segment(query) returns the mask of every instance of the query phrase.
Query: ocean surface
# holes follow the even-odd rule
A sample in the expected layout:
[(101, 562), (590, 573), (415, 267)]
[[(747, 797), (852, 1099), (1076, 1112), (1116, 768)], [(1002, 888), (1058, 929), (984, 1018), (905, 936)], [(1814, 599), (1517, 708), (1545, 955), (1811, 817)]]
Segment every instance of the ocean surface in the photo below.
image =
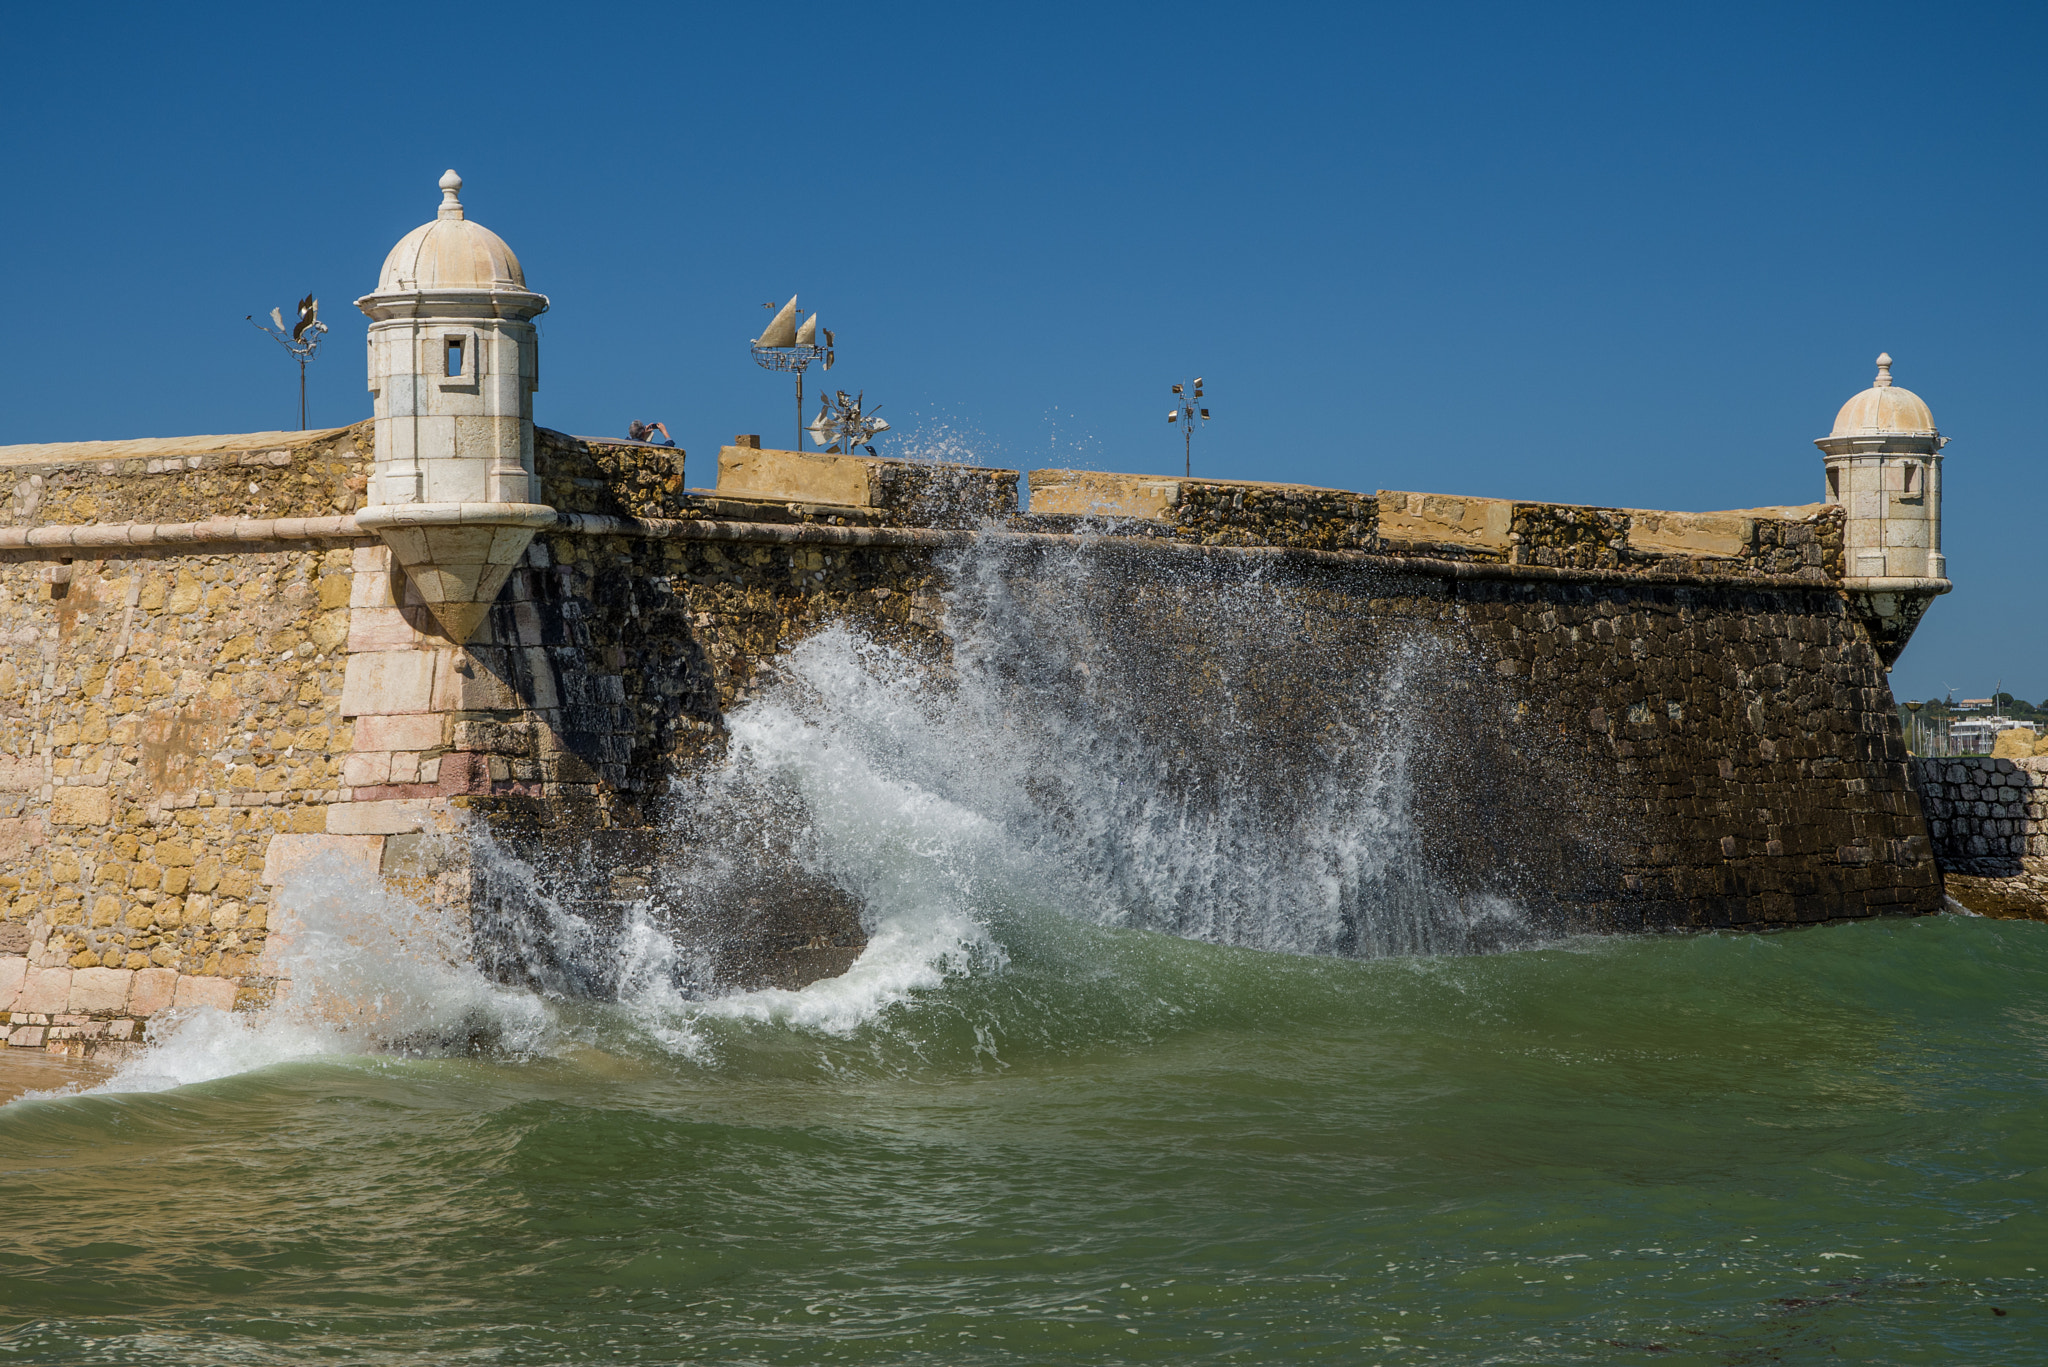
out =
[[(792, 652), (774, 685), (730, 716), (731, 758), (684, 807), (781, 821), (772, 852), (860, 898), (871, 942), (848, 975), (797, 991), (707, 992), (689, 942), (653, 903), (608, 937), (564, 914), (530, 928), (573, 973), (516, 987), (482, 977), (462, 935), (391, 894), (315, 869), (276, 907), (293, 992), (270, 1013), (158, 1020), (148, 1048), (108, 1069), (0, 1050), (0, 1363), (272, 1364), (2037, 1363), (2048, 1353), (2048, 925), (1941, 915), (1754, 935), (1554, 936), (1523, 912), (1511, 877), (1486, 896), (1440, 881), (1416, 822), (1409, 758), (1459, 664), (1425, 639), (1388, 643), (1311, 746), (1274, 750), (1216, 706), (1246, 690), (1135, 658), (1097, 613), (1083, 564), (1069, 595), (1007, 601), (1001, 574), (958, 576), (954, 670), (941, 686), (880, 643), (827, 631)], [(1255, 584), (1210, 596), (1218, 646), (1189, 669), (1237, 658), (1256, 672), (1272, 611)], [(697, 831), (704, 867), (677, 872), (682, 897), (744, 875), (751, 825)]]
[(2048, 1358), (2048, 926), (1947, 916), (1748, 936), (1586, 940), (1499, 954), (1357, 961), (1290, 956), (1028, 915), (999, 928), (1006, 959), (912, 990), (849, 1026), (844, 982), (692, 1008), (532, 1003), (521, 1038), (456, 1057), (350, 1051), (350, 1037), (201, 1017), (115, 1076), (7, 1058), (6, 1090), (97, 1087), (0, 1107), (0, 1361), (64, 1363), (1292, 1363), (2030, 1363)]

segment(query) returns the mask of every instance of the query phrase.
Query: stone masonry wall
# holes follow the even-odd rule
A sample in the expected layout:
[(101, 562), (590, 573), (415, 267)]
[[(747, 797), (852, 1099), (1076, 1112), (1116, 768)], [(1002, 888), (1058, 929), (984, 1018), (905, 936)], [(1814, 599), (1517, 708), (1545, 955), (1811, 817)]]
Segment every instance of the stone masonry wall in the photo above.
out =
[(258, 552), (226, 547), (62, 562), (12, 552), (0, 557), (0, 892), (0, 1007), (15, 1046), (132, 1036), (135, 1022), (175, 1002), (227, 1005), (265, 995), (263, 955), (272, 887), (283, 872), (273, 836), (324, 830), (348, 737), (340, 712), (351, 550), (307, 543)]
[(1967, 756), (1918, 758), (1913, 761), (1914, 778), (1924, 805), (1935, 856), (1944, 873), (1948, 894), (1970, 910), (1984, 915), (2048, 920), (2048, 756), (2017, 759)]
[[(255, 1005), (272, 991), (280, 963), (269, 920), (279, 883), (312, 858), (335, 854), (418, 895), (490, 917), (520, 900), (476, 838), (522, 853), (569, 904), (599, 911), (654, 894), (704, 823), (750, 817), (689, 808), (688, 786), (723, 754), (726, 715), (796, 641), (835, 624), (852, 626), (947, 668), (941, 594), (967, 532), (921, 532), (914, 522), (982, 526), (1000, 503), (1006, 471), (941, 478), (905, 464), (866, 525), (819, 526), (796, 504), (752, 531), (690, 530), (758, 507), (685, 490), (680, 451), (539, 433), (542, 494), (563, 511), (624, 519), (615, 532), (542, 532), (473, 641), (443, 638), (378, 539), (332, 521), (326, 540), (233, 539), (157, 547), (0, 550), (0, 1008), (11, 1044), (72, 1049), (135, 1036), (139, 1022), (180, 1004)], [(1085, 542), (1132, 554), (1133, 604), (1185, 592), (1180, 619), (1204, 609), (1198, 574), (1264, 574), (1336, 653), (1376, 650), (1396, 620), (1443, 640), (1512, 701), (1510, 725), (1485, 712), (1442, 749), (1466, 777), (1421, 797), (1463, 816), (1437, 822), (1445, 864), (1480, 867), (1509, 849), (1563, 924), (1604, 927), (1769, 925), (1933, 908), (1940, 883), (1870, 634), (1839, 592), (1839, 510), (1672, 515), (1186, 480), (1157, 526), (1090, 526)], [(360, 502), (367, 430), (0, 450), (15, 479), (7, 525), (197, 522), (220, 517), (332, 517)], [(770, 850), (725, 898), (735, 920), (703, 928), (725, 981), (798, 983), (845, 968), (862, 944), (858, 908)], [(1519, 814), (1486, 790), (1504, 773), (1538, 791), (1549, 781), (1537, 755), (1566, 756), (1582, 799)], [(1270, 699), (1296, 661), (1284, 650), (1242, 681), (1243, 696)], [(1294, 694), (1311, 710), (1337, 698), (1309, 672)], [(1319, 551), (1323, 558), (1232, 557), (1238, 547)], [(1012, 531), (1067, 531), (1059, 518), (1020, 516)], [(530, 957), (493, 965), (507, 974), (553, 971)], [(1296, 744), (1276, 704), (1275, 745)]]
[[(1939, 909), (1942, 891), (1882, 667), (1858, 622), (1835, 593), (1635, 584), (1537, 584), (1497, 580), (1458, 583), (1455, 596), (1479, 650), (1516, 695), (1523, 720), (1559, 737), (1588, 787), (1577, 817), (1546, 813), (1541, 840), (1580, 844), (1587, 911), (1603, 928), (1760, 927)], [(1569, 887), (1574, 873), (1560, 866), (1553, 877)]]

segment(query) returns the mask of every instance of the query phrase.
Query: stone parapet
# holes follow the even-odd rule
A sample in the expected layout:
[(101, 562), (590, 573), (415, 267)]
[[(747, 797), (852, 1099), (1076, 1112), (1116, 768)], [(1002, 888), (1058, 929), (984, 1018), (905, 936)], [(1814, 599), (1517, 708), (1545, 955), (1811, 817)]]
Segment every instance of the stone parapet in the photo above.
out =
[(536, 428), (536, 466), (541, 502), (565, 512), (636, 518), (687, 518), (699, 515), (685, 489), (685, 452), (677, 448), (572, 436), (542, 428)]
[(1029, 473), (1031, 517), (1020, 525), (1047, 530), (1065, 530), (1091, 523), (1112, 534), (1160, 535), (1205, 545), (1276, 546), (1325, 550), (1373, 550), (1379, 507), (1372, 497), (1348, 491), (1285, 483), (1172, 478), (1071, 470), (1040, 470)]
[(0, 529), (31, 528), (49, 525), (199, 523), (223, 519), (321, 519), (352, 512), (365, 502), (372, 436), (370, 424), (305, 432), (0, 446), (0, 478), (12, 483)]
[(733, 446), (720, 450), (716, 493), (721, 499), (803, 504), (853, 512), (881, 526), (973, 527), (1011, 517), (1017, 510), (1018, 471), (957, 464)]
[(1380, 547), (1386, 551), (1522, 565), (1660, 573), (1790, 576), (1817, 581), (1841, 578), (1843, 514), (1829, 504), (1699, 513), (1594, 507), (1390, 491), (1378, 494)]

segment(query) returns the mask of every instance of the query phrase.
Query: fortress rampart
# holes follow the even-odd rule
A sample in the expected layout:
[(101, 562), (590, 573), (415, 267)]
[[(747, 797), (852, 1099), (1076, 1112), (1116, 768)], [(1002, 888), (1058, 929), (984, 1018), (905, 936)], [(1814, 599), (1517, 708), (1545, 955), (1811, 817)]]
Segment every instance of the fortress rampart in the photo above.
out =
[[(571, 992), (603, 993), (603, 955), (566, 956), (544, 927), (568, 918), (598, 940), (629, 916), (654, 916), (696, 948), (689, 986), (797, 985), (846, 970), (865, 945), (858, 891), (813, 858), (805, 823), (773, 789), (726, 781), (735, 710), (777, 686), (784, 657), (834, 630), (893, 651), (943, 690), (975, 672), (1053, 718), (1046, 743), (1121, 747), (1178, 822), (1262, 847), (1310, 828), (1337, 831), (1306, 949), (1343, 954), (1482, 945), (1490, 907), (1551, 930), (1777, 926), (1938, 908), (1943, 888), (1884, 675), (1945, 580), (1939, 537), (1941, 438), (1924, 403), (1880, 372), (1824, 437), (1827, 503), (1695, 514), (1059, 469), (1019, 472), (735, 444), (720, 451), (713, 488), (691, 489), (674, 448), (571, 437), (534, 425), (541, 296), (505, 242), (468, 218), (451, 170), (435, 217), (393, 247), (369, 295), (371, 420), (334, 431), (0, 448), (13, 487), (0, 523), (0, 1003), (11, 1046), (73, 1050), (129, 1041), (155, 1012), (268, 1001), (292, 970), (278, 899), (315, 873), (378, 882), (462, 923), (487, 970)], [(1024, 774), (1038, 838), (1081, 849), (1146, 816), (1104, 804), (1093, 761)], [(1201, 935), (1258, 887), (1197, 886), (1155, 869), (1146, 922)], [(1350, 825), (1361, 765), (1394, 796)]]
[[(473, 916), (517, 915), (519, 894), (478, 850), (516, 849), (586, 914), (649, 895), (692, 832), (668, 802), (675, 781), (717, 761), (727, 712), (751, 696), (784, 650), (823, 627), (849, 624), (943, 664), (950, 649), (943, 594), (963, 555), (989, 555), (1028, 588), (1049, 554), (1089, 556), (1124, 593), (1119, 629), (1134, 661), (1186, 652), (1189, 619), (1220, 586), (1255, 575), (1314, 642), (1257, 663), (1262, 715), (1239, 741), (1280, 756), (1357, 705), (1327, 672), (1409, 630), (1446, 644), (1465, 676), (1424, 722), (1428, 859), (1452, 894), (1518, 897), (1563, 927), (1764, 926), (1935, 908), (1941, 889), (1876, 648), (1842, 583), (1842, 510), (1831, 505), (1695, 515), (1273, 485), (1034, 472), (1034, 513), (1015, 511), (1015, 472), (727, 449), (756, 473), (691, 493), (676, 451), (539, 434), (536, 477), (553, 506), (471, 640), (450, 641), (383, 541), (357, 527), (368, 425), (320, 433), (2, 450), (17, 490), (0, 536), (1, 980), (16, 1045), (63, 1045), (133, 1035), (136, 1020), (178, 1002), (259, 1003), (282, 971), (268, 922), (279, 883), (324, 855)], [(857, 903), (791, 865), (723, 898), (723, 923), (698, 926), (728, 981), (797, 983), (845, 968), (863, 943)], [(544, 971), (497, 944), (505, 973)], [(759, 476), (761, 457), (784, 457), (780, 487)], [(839, 492), (826, 502), (789, 470), (806, 471)], [(211, 499), (231, 515), (178, 522)]]

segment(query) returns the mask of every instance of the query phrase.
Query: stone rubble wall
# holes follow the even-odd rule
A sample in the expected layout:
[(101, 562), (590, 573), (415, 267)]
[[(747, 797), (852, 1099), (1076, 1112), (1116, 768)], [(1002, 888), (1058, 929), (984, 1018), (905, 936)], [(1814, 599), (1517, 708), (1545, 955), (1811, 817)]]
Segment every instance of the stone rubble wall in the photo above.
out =
[[(0, 996), (9, 1027), (86, 1031), (56, 1016), (121, 1017), (120, 997), (138, 973), (170, 974), (191, 1000), (236, 1000), (238, 983), (263, 996), (270, 976), (262, 962), (272, 892), (282, 872), (273, 838), (325, 830), (329, 806), (342, 797), (340, 768), (350, 737), (339, 708), (348, 631), (349, 547), (307, 543), (294, 546), (197, 548), (55, 562), (24, 551), (0, 555), (0, 895), (0, 950), (24, 954), (15, 992)], [(60, 969), (76, 998), (56, 1006)], [(145, 986), (142, 1001), (156, 1002), (163, 990)]]
[(1945, 873), (1948, 894), (1967, 908), (1984, 915), (2048, 920), (2048, 755), (2014, 759), (1984, 756), (1916, 758), (1913, 762), (1914, 779), (1924, 805), (1935, 857)]
[(373, 440), (370, 423), (308, 432), (0, 448), (0, 476), (12, 484), (0, 528), (65, 524), (199, 522), (217, 518), (328, 517), (362, 507)]
[(1031, 471), (1031, 513), (1012, 524), (1026, 530), (1163, 537), (1206, 544), (1371, 552), (1406, 557), (1629, 574), (1715, 578), (1792, 577), (1822, 582), (1842, 576), (1844, 513), (1832, 504), (1703, 513), (1649, 511), (1391, 491), (1369, 494), (1288, 484), (1151, 477), (1068, 470)]
[(630, 442), (613, 442), (573, 437), (540, 427), (536, 431), (536, 466), (541, 502), (562, 511), (618, 517), (678, 519), (705, 515), (685, 489), (685, 452), (681, 449)]

